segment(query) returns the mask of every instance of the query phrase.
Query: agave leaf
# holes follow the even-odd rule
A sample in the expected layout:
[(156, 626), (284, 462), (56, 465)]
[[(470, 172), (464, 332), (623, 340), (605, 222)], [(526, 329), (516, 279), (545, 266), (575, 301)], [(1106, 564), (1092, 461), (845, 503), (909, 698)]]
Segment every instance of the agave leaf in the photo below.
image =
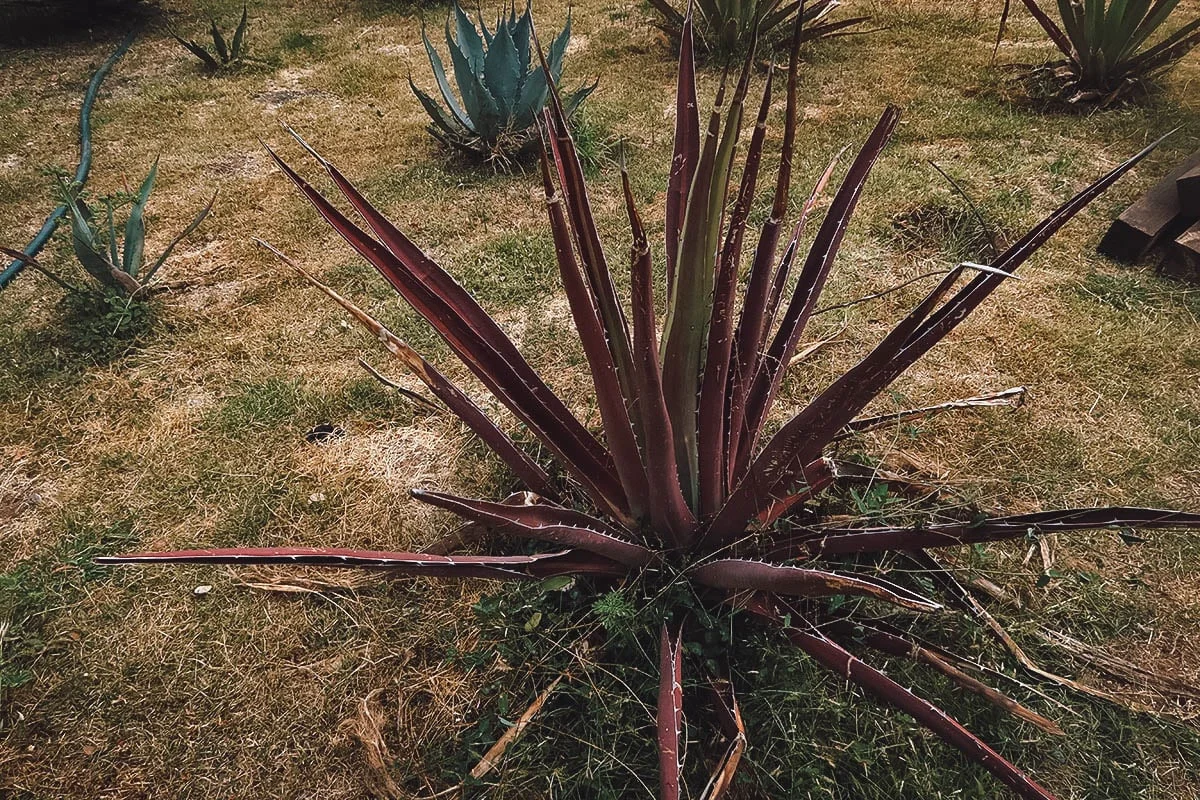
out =
[(642, 419), (643, 443), (649, 492), (648, 503), (652, 524), (674, 546), (690, 543), (694, 539), (696, 519), (684, 499), (679, 482), (671, 423), (664, 398), (658, 351), (652, 277), (652, 260), (648, 240), (634, 201), (627, 173), (622, 169), (623, 190), (633, 239), (631, 250), (631, 305), (633, 321), (633, 352)]
[(535, 122), (546, 102), (549, 90), (544, 70), (539, 66), (529, 74), (521, 88), (516, 107), (515, 127), (527, 127)]
[[(339, 548), (305, 547), (265, 548), (231, 548), (141, 552), (95, 558), (97, 564), (167, 563), (253, 565), (293, 565), (381, 569), (396, 575), (419, 577), (445, 577), (511, 579), (543, 578), (556, 574), (586, 573), (591, 574), (614, 574), (614, 562), (594, 557), (582, 557), (572, 550), (557, 553), (513, 556), (451, 556), (406, 552), (359, 550)], [(615, 574), (623, 574), (625, 568), (619, 568)]]
[(825, 636), (795, 607), (784, 606), (792, 624), (785, 624), (784, 618), (769, 600), (762, 600), (751, 607), (753, 611), (781, 625), (790, 641), (832, 672), (855, 683), (871, 694), (903, 711), (969, 758), (989, 771), (1000, 781), (1026, 800), (1054, 800), (1054, 796), (943, 711), (929, 703), (859, 659)]
[(234, 34), (231, 44), (231, 54), (232, 60), (237, 61), (241, 59), (244, 54), (245, 37), (248, 25), (248, 11), (247, 6), (244, 2), (242, 15)]
[(474, 24), (456, 1), (452, 12), (454, 12), (457, 41), (457, 48), (465, 57), (471, 74), (477, 77), (481, 76), (484, 70), (485, 54), (484, 44)]
[(118, 263), (119, 259), (117, 237), (114, 218), (114, 207), (111, 200), (106, 200), (109, 258), (109, 262), (114, 265)]
[[(1069, 59), (1074, 60), (1075, 56), (1072, 41), (1054, 21), (1041, 9), (1036, 0), (1021, 0), (1026, 8), (1062, 53)], [(1067, 17), (1063, 16), (1064, 24), (1067, 24)]]
[[(472, 122), (453, 93), (449, 85), (442, 60), (436, 50), (430, 42), (424, 28), (422, 28), (421, 36), (428, 57), (440, 92), (444, 102), (459, 125), (468, 132), (472, 130)], [(414, 86), (410, 76), (409, 83)], [(419, 100), (422, 95), (418, 94)]]
[(727, 228), (724, 244), (717, 262), (717, 276), (713, 296), (705, 364), (701, 387), (698, 415), (698, 439), (700, 474), (700, 505), (702, 514), (715, 512), (721, 505), (727, 485), (727, 385), (733, 348), (733, 315), (743, 234), (753, 200), (765, 137), (767, 116), (770, 106), (773, 72), (769, 72), (748, 151), (737, 198)]
[(664, 17), (664, 21), (658, 24), (667, 31), (682, 29), (685, 23), (685, 16), (681, 13), (667, 0), (649, 0), (651, 6)]
[(124, 252), (121, 266), (124, 271), (133, 277), (137, 277), (144, 257), (145, 233), (144, 212), (157, 174), (158, 160), (157, 157), (147, 176), (141, 185), (133, 203), (124, 233)]
[(1179, 29), (1161, 42), (1122, 63), (1122, 75), (1139, 75), (1145, 77), (1150, 77), (1179, 60), (1200, 43), (1200, 17)]
[(73, 190), (65, 189), (66, 198), (72, 234), (72, 245), (77, 259), (81, 265), (89, 274), (103, 285), (115, 288), (120, 288), (114, 282), (112, 275), (116, 267), (108, 262), (92, 227), (92, 214), (86, 203)]
[(818, 531), (823, 538), (813, 541), (807, 548), (810, 554), (844, 554), (896, 549), (910, 550), (961, 545), (1021, 538), (1031, 533), (1046, 534), (1067, 531), (1120, 527), (1137, 528), (1200, 528), (1200, 514), (1134, 507), (1071, 509), (992, 518), (970, 523), (947, 523), (918, 528), (825, 528)]
[(215, 20), (210, 20), (211, 26), (211, 35), (216, 53), (222, 64), (228, 64), (230, 61), (230, 54), (227, 44), (218, 27)]
[(506, 122), (511, 119), (515, 111), (513, 104), (518, 100), (518, 87), (522, 73), (518, 60), (517, 49), (507, 25), (502, 25), (495, 35), (485, 58), (483, 72), (484, 83), (500, 109), (500, 118)]
[(1057, 723), (1031, 710), (1025, 706), (964, 672), (939, 654), (904, 637), (866, 624), (857, 624), (846, 621), (833, 621), (823, 626), (823, 632), (840, 637), (858, 639), (871, 648), (890, 655), (909, 659), (933, 668), (958, 686), (981, 697), (996, 706), (1052, 735), (1062, 736), (1066, 734)]
[(683, 717), (682, 664), (682, 651), (681, 630), (671, 633), (664, 624), (660, 638), (660, 678), (657, 711), (657, 732), (661, 793), (660, 800), (679, 800), (682, 782), (682, 748), (681, 744)]
[[(468, 57), (452, 38), (447, 24), (446, 33), (446, 41), (450, 53), (456, 81), (467, 115), (472, 121), (472, 131), (486, 143), (491, 144), (495, 143), (501, 131), (499, 109), (479, 77)], [(456, 14), (462, 12), (456, 8)]]
[(340, 190), (385, 241), (386, 247), (365, 234), (268, 149), (277, 163), (317, 209), (361, 256), (367, 259), (435, 329), (479, 379), (537, 435), (589, 493), (595, 503), (623, 521), (629, 512), (607, 453), (535, 373), (500, 328), (459, 284), (371, 206), (338, 171), (326, 162), (322, 162)]
[(699, 459), (697, 435), (697, 412), (702, 350), (707, 340), (708, 308), (713, 288), (716, 253), (715, 235), (724, 203), (724, 186), (719, 184), (729, 163), (718, 164), (718, 156), (728, 151), (721, 146), (721, 121), (724, 114), (726, 87), (723, 77), (712, 112), (688, 197), (679, 245), (680, 249), (664, 328), (662, 350), (664, 392), (673, 428), (681, 486), (692, 508), (698, 508), (699, 476)]
[(435, 100), (417, 87), (410, 78), (409, 82), (410, 88), (418, 99), (424, 109), (433, 121), (435, 126), (450, 136), (457, 137), (464, 135), (470, 135), (470, 129), (460, 124), (454, 119), (447, 115), (443, 108), (437, 104)]
[(534, 462), (471, 401), (463, 392), (403, 341), (363, 310), (321, 282), (274, 247), (260, 240), (261, 244), (337, 303), (362, 325), (440, 400), (498, 455), (528, 487), (544, 497), (555, 499), (557, 495), (546, 473)]
[(568, 119), (574, 116), (579, 107), (582, 103), (598, 86), (598, 79), (591, 84), (583, 86), (562, 98), (564, 112)]
[(776, 486), (789, 481), (823, 449), (840, 428), (863, 410), (872, 398), (951, 331), (990, 295), (996, 288), (1064, 224), (1157, 146), (1155, 142), (1071, 198), (1003, 253), (993, 265), (1003, 274), (981, 272), (941, 307), (930, 314), (933, 306), (951, 287), (963, 267), (954, 270), (906, 320), (859, 363), (818, 396), (809, 406), (782, 426), (750, 465), (746, 475), (712, 525), (719, 534), (728, 535), (770, 501)]
[(746, 444), (752, 450), (772, 406), (788, 362), (812, 313), (831, 270), (850, 218), (854, 211), (868, 176), (899, 121), (900, 113), (896, 107), (889, 107), (879, 121), (848, 172), (832, 203), (812, 245), (776, 334), (747, 392), (745, 416)]
[(549, 70), (552, 84), (557, 85), (561, 78), (562, 64), (571, 35), (571, 11), (569, 6), (565, 26), (551, 44), (548, 60)]
[(514, 505), (459, 497), (445, 493), (411, 490), (413, 499), (444, 509), (508, 535), (555, 543), (591, 552), (632, 568), (645, 567), (655, 560), (654, 552), (623, 537), (622, 532), (599, 519), (573, 510), (535, 502), (534, 496), (525, 492)]
[[(551, 83), (549, 89), (550, 106), (547, 110), (549, 140), (559, 183), (574, 238), (607, 338), (623, 396), (631, 406), (637, 401), (628, 325), (609, 270), (589, 197), (581, 163), (570, 133), (565, 109), (555, 84)], [(543, 71), (550, 72), (544, 52), (535, 38), (539, 58)]]
[(835, 463), (827, 458), (821, 458), (806, 466), (803, 474), (804, 488), (776, 501), (758, 515), (757, 521), (760, 526), (767, 527), (785, 515), (798, 505), (811, 499), (831, 485), (839, 477)]
[(587, 284), (576, 259), (569, 229), (563, 210), (563, 197), (555, 191), (544, 146), (539, 149), (540, 163), (547, 208), (554, 239), (556, 257), (564, 289), (589, 366), (608, 445), (632, 514), (636, 517), (642, 516), (646, 507), (648, 491), (646, 473), (641, 460), (630, 417), (609, 344), (610, 337), (601, 320), (590, 288)]
[(201, 209), (184, 230), (173, 238), (141, 280), (143, 285), (149, 283), (158, 270), (163, 266), (176, 246), (184, 239), (197, 229), (211, 211), (215, 203), (217, 195), (215, 191), (207, 205)]
[(192, 40), (185, 40), (173, 32), (171, 34), (173, 38), (203, 62), (204, 66), (211, 71), (216, 71), (221, 68), (221, 64), (202, 46)]
[(667, 266), (666, 274), (667, 300), (671, 305), (675, 271), (679, 256), (679, 238), (682, 231), (687, 198), (700, 152), (700, 139), (696, 85), (692, 18), (690, 14), (683, 20), (677, 81), (674, 147), (666, 203), (666, 229), (665, 233)]
[(520, 73), (520, 89), (530, 77), (532, 24), (531, 7), (527, 2), (525, 11), (520, 18), (510, 20), (509, 26), (511, 37), (516, 48), (518, 66)]
[(766, 334), (766, 306), (771, 271), (788, 202), (796, 131), (798, 124), (798, 76), (800, 29), (799, 24), (794, 31), (789, 57), (785, 123), (771, 211), (761, 230), (750, 272), (736, 329), (734, 351), (739, 355), (729, 386), (730, 404), (727, 449), (731, 462), (727, 476), (730, 486), (741, 477), (741, 466), (732, 462), (743, 447), (745, 401), (753, 377), (757, 369)]
[(695, 581), (714, 588), (728, 590), (752, 590), (809, 598), (842, 595), (871, 597), (909, 610), (927, 612), (942, 609), (939, 604), (905, 588), (882, 579), (843, 574), (830, 571), (778, 565), (757, 561), (730, 558), (709, 561), (694, 569), (692, 574)]

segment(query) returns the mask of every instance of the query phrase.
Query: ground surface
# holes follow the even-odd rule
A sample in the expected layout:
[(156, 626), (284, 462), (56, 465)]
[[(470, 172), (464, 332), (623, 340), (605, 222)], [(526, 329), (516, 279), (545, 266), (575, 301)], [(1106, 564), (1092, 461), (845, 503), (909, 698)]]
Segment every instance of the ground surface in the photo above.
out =
[[(521, 602), (471, 606), (494, 585), (354, 582), (341, 575), (310, 575), (317, 593), (264, 591), (280, 574), (210, 569), (99, 569), (89, 559), (122, 549), (245, 544), (320, 544), (400, 549), (431, 543), (452, 523), (407, 499), (410, 485), (494, 495), (508, 480), (452, 419), (416, 409), (363, 374), (357, 355), (391, 370), (367, 337), (251, 242), (266, 238), (376, 313), (455, 376), (463, 377), (437, 341), (308, 209), (269, 162), (258, 138), (301, 160), (277, 123), (299, 129), (495, 312), (550, 381), (586, 409), (588, 382), (572, 340), (533, 176), (465, 167), (433, 146), (405, 79), (432, 85), (419, 42), (419, 9), (338, 1), (250, 5), (252, 65), (235, 74), (207, 78), (161, 26), (144, 34), (108, 80), (95, 113), (94, 193), (135, 186), (158, 155), (161, 177), (149, 209), (153, 253), (219, 188), (215, 214), (169, 263), (167, 279), (188, 284), (162, 298), (149, 330), (115, 346), (63, 304), (60, 290), (31, 273), (0, 295), (0, 794), (25, 798), (424, 796), (454, 785), (551, 676), (526, 639), (567, 640), (562, 632), (525, 633)], [(887, 101), (905, 107), (905, 121), (874, 175), (840, 260), (828, 302), (851, 299), (964, 258), (984, 258), (964, 203), (926, 163), (932, 158), (960, 181), (999, 227), (1019, 233), (1088, 181), (1169, 129), (1181, 130), (1060, 235), (969, 324), (898, 383), (880, 411), (1025, 384), (1031, 400), (1021, 411), (970, 414), (878, 435), (863, 446), (894, 468), (949, 486), (988, 507), (1016, 511), (1107, 502), (1200, 510), (1200, 292), (1191, 285), (1108, 263), (1093, 253), (1107, 220), (1198, 142), (1200, 61), (1194, 53), (1146, 103), (1089, 114), (1046, 113), (1021, 100), (989, 65), (997, 11), (988, 4), (854, 1), (882, 30), (807, 51), (796, 195), (803, 193), (838, 147), (860, 143)], [(1057, 540), (1044, 556), (1016, 543), (956, 556), (1022, 601), (994, 609), (1043, 660), (1159, 717), (1048, 689), (1049, 698), (1008, 686), (1065, 727), (1056, 739), (984, 710), (926, 674), (896, 664), (895, 673), (938, 698), (1066, 798), (1200, 798), (1198, 706), (1114, 681), (1035, 639), (1042, 626), (1164, 672), (1200, 683), (1200, 545), (1184, 534), (1156, 534), (1131, 546), (1110, 532)], [(751, 735), (744, 797), (997, 797), (996, 784), (926, 735), (784, 651), (766, 646), (742, 674)], [(655, 782), (650, 693), (636, 696), (650, 670), (636, 667), (617, 682), (604, 667), (576, 665), (574, 679), (487, 782), (491, 796), (646, 796)], [(601, 78), (584, 120), (594, 151), (605, 138), (624, 138), (637, 193), (651, 218), (660, 220), (671, 133), (672, 55), (639, 4), (584, 0), (576, 4), (567, 82)], [(0, 52), (0, 242), (17, 247), (33, 234), (50, 206), (45, 164), (75, 168), (74, 120), (84, 84), (116, 38)], [(855, 359), (917, 291), (819, 318), (813, 338), (846, 332), (788, 383), (790, 408)], [(615, 167), (597, 165), (593, 196), (614, 254), (626, 248)], [(1019, 14), (998, 62), (1037, 62), (1051, 53)], [(175, 26), (201, 36), (208, 11), (235, 20), (234, 2), (219, 6), (173, 6)], [(1005, 657), (978, 634), (956, 642), (1015, 675)], [(303, 433), (331, 420), (348, 434), (322, 447), (305, 443)], [(385, 745), (389, 787), (360, 739)], [(538, 5), (543, 26), (562, 24), (564, 4)], [(70, 265), (65, 240), (46, 251), (49, 265)], [(423, 12), (435, 31), (443, 12)]]

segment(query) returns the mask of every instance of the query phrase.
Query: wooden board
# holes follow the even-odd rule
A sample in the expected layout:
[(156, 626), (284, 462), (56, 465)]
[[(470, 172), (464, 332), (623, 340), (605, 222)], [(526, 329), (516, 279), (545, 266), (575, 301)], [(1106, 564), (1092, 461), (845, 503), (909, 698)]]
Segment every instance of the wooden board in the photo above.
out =
[(1176, 181), (1190, 171), (1200, 167), (1200, 151), (1196, 151), (1174, 170), (1157, 183), (1142, 197), (1127, 208), (1111, 226), (1099, 246), (1099, 251), (1123, 263), (1133, 263), (1140, 259), (1166, 234), (1171, 230), (1181, 213)]
[(1181, 212), (1186, 216), (1200, 219), (1200, 165), (1197, 165), (1180, 176), (1176, 181), (1177, 191), (1179, 198)]
[(1171, 256), (1176, 262), (1190, 267), (1194, 270), (1200, 271), (1200, 222), (1196, 222), (1176, 238), (1171, 248)]

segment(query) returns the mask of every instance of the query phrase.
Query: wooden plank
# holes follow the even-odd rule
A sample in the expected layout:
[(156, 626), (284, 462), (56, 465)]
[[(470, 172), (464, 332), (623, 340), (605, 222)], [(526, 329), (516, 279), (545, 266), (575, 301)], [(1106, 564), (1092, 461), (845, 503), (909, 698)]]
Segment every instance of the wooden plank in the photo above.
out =
[(1200, 165), (1197, 165), (1186, 172), (1176, 180), (1177, 193), (1178, 193), (1181, 212), (1186, 216), (1193, 218), (1200, 218)]
[(1197, 221), (1175, 239), (1171, 249), (1171, 258), (1180, 265), (1190, 267), (1196, 274), (1200, 272), (1200, 221)]
[(1099, 246), (1099, 251), (1122, 263), (1133, 263), (1140, 259), (1166, 234), (1170, 231), (1181, 214), (1176, 180), (1200, 166), (1200, 151), (1196, 151), (1174, 170), (1157, 183), (1142, 197), (1127, 208), (1111, 226)]

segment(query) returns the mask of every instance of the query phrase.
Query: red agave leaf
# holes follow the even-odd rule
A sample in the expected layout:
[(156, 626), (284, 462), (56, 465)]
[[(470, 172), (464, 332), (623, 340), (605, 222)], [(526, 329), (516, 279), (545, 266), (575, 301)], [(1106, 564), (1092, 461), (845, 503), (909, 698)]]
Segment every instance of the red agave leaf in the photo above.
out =
[[(358, 228), (268, 148), (268, 152), (320, 213), (356, 251), (375, 266), (443, 338), (479, 379), (537, 435), (587, 490), (597, 504), (622, 517), (628, 509), (607, 453), (529, 366), (496, 324), (450, 276), (419, 251), (406, 254), (407, 262)], [(390, 225), (347, 185), (342, 189), (355, 199), (382, 229)], [(407, 239), (393, 227), (389, 230), (395, 247), (405, 253)]]
[(647, 502), (647, 479), (618, 375), (609, 346), (609, 339), (590, 291), (579, 268), (562, 208), (562, 196), (555, 189), (544, 147), (539, 153), (547, 209), (553, 234), (556, 256), (564, 289), (591, 373), (607, 441), (632, 515), (637, 518), (642, 516)]
[(738, 195), (727, 229), (725, 241), (718, 261), (698, 415), (698, 440), (700, 472), (700, 507), (702, 515), (714, 513), (722, 504), (728, 482), (726, 477), (727, 455), (727, 388), (733, 350), (733, 308), (735, 300), (743, 235), (754, 197), (770, 105), (773, 71), (768, 76), (746, 159)]
[(681, 37), (676, 96), (676, 113), (673, 155), (666, 202), (666, 230), (665, 234), (667, 270), (666, 275), (667, 299), (670, 303), (679, 246), (679, 239), (683, 226), (686, 203), (700, 151), (700, 134), (696, 85), (692, 18), (690, 7), (684, 20)]
[(691, 542), (696, 529), (696, 519), (684, 500), (679, 481), (671, 422), (664, 399), (656, 334), (656, 323), (652, 279), (652, 259), (645, 230), (635, 206), (627, 174), (622, 170), (624, 195), (633, 239), (631, 250), (631, 303), (633, 322), (635, 372), (638, 388), (649, 492), (648, 503), (652, 525), (671, 547)]
[(529, 488), (547, 497), (554, 498), (558, 494), (550, 484), (547, 474), (534, 462), (461, 391), (433, 366), (384, 326), (360, 308), (324, 284), (274, 247), (260, 240), (260, 243), (337, 303), (366, 328), (440, 400), (495, 452)]
[(603, 559), (581, 559), (572, 550), (559, 553), (513, 556), (447, 556), (418, 553), (311, 547), (263, 547), (183, 550), (178, 551), (143, 552), (95, 558), (97, 564), (168, 563), (254, 565), (289, 565), (380, 569), (407, 576), (518, 579), (568, 573), (606, 570), (606, 574), (622, 574), (624, 567), (614, 573), (614, 563)]
[(655, 559), (654, 551), (622, 537), (619, 531), (603, 521), (580, 512), (548, 504), (536, 503), (529, 493), (514, 503), (499, 503), (459, 497), (445, 493), (411, 490), (414, 499), (451, 511), (460, 516), (486, 525), (502, 533), (561, 544), (592, 552), (632, 568), (645, 567)]
[(683, 697), (682, 688), (682, 649), (681, 632), (669, 633), (666, 624), (661, 631), (660, 658), (660, 679), (657, 712), (657, 736), (660, 770), (661, 800), (680, 800), (682, 762), (681, 758), (682, 712)]
[(778, 565), (741, 559), (721, 559), (708, 562), (694, 569), (692, 575), (697, 582), (719, 589), (734, 590), (750, 589), (777, 594), (806, 597), (826, 597), (840, 594), (871, 597), (905, 608), (918, 611), (932, 611), (940, 609), (940, 605), (902, 587), (881, 579), (847, 575), (828, 571)]
[(750, 606), (751, 610), (781, 625), (790, 641), (832, 672), (845, 678), (882, 700), (905, 712), (974, 762), (979, 764), (1025, 800), (1055, 800), (1054, 796), (942, 710), (921, 698), (853, 655), (825, 636), (793, 607), (783, 604), (782, 608), (791, 619), (787, 625), (783, 616), (770, 599), (758, 597)]

